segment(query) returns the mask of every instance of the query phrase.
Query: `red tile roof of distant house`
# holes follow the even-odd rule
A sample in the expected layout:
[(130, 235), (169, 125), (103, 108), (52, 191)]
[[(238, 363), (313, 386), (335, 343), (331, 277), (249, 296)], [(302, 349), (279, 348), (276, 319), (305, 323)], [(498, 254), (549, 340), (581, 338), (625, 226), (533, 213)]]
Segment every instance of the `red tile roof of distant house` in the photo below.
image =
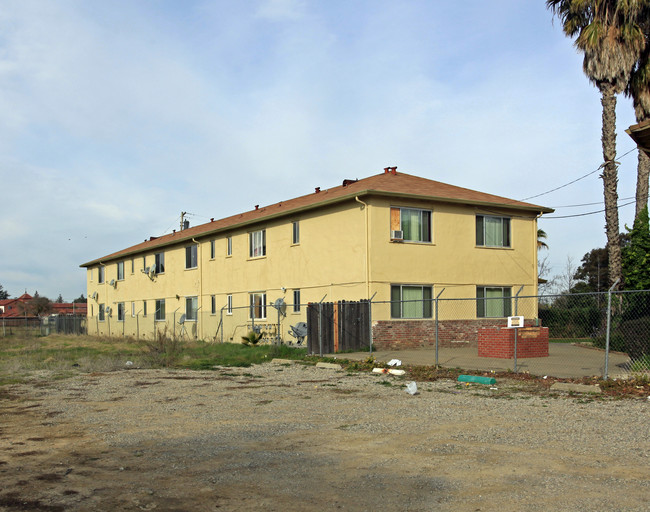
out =
[(383, 173), (359, 180), (344, 180), (343, 185), (324, 190), (317, 187), (314, 193), (262, 207), (257, 206), (252, 210), (219, 220), (211, 220), (211, 222), (159, 237), (153, 237), (141, 243), (80, 265), (86, 267), (161, 247), (178, 243), (217, 232), (244, 226), (252, 223), (279, 217), (305, 210), (316, 208), (362, 196), (384, 196), (430, 200), (442, 202), (504, 208), (535, 213), (553, 213), (553, 209), (485, 193), (399, 172), (393, 167), (384, 169)]

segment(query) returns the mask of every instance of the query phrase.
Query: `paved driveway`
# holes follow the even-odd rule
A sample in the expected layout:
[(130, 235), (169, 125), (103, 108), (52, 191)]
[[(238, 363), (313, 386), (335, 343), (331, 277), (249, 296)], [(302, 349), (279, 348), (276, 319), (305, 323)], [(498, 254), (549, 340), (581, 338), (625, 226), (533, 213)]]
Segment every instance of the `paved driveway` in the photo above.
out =
[[(534, 375), (547, 375), (562, 378), (576, 378), (590, 376), (603, 376), (605, 367), (605, 352), (599, 349), (569, 344), (549, 343), (549, 357), (535, 358), (517, 358), (517, 368), (518, 372), (529, 372)], [(482, 357), (478, 357), (478, 349), (475, 345), (466, 347), (440, 348), (438, 355), (439, 364), (444, 367), (478, 370), (495, 371), (514, 370), (514, 360)], [(373, 351), (374, 358), (386, 362), (392, 359), (400, 359), (403, 364), (422, 365), (436, 365), (435, 347), (405, 350)], [(630, 360), (626, 353), (609, 352), (608, 375), (612, 378), (627, 376), (626, 365)], [(368, 351), (351, 353), (330, 355), (336, 357), (360, 360), (369, 356)]]

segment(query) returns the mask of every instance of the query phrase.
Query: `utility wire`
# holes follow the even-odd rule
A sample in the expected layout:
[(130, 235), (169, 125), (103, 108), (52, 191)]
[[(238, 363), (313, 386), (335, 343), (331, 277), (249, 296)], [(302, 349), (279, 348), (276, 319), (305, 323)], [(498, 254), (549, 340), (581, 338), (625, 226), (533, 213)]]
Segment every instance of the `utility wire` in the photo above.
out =
[[(581, 180), (597, 172), (602, 168), (604, 164), (601, 164), (598, 168), (565, 184), (542, 193), (525, 198), (519, 201), (526, 201), (530, 199), (536, 198), (564, 188)], [(614, 157), (617, 159), (621, 159), (626, 156), (630, 153), (638, 149), (636, 146), (625, 153), (619, 156)]]
[[(543, 219), (561, 219), (568, 218), (585, 216), (604, 212), (607, 210), (606, 208), (601, 210), (590, 212), (583, 213), (579, 214), (560, 216), (544, 216)], [(620, 205), (616, 207), (617, 209), (635, 203), (635, 201), (630, 201), (630, 202)]]
[[(558, 209), (559, 208), (569, 208), (576, 207), (589, 206), (598, 204), (602, 204), (603, 201), (598, 201), (596, 202), (579, 204), (571, 205), (554, 206), (550, 206), (550, 208)], [(633, 195), (632, 197), (620, 198), (619, 201), (630, 200), (628, 199), (632, 199), (636, 198)]]

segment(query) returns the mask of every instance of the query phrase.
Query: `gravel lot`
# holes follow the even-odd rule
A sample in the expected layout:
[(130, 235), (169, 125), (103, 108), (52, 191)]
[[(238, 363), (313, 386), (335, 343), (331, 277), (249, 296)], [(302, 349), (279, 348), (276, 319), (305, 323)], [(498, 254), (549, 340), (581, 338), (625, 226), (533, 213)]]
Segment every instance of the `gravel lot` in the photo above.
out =
[(305, 510), (494, 511), (574, 511), (579, 510), (650, 511), (650, 443), (648, 438), (650, 402), (646, 400), (595, 400), (589, 397), (538, 397), (519, 392), (513, 383), (497, 382), (498, 392), (482, 385), (463, 386), (451, 381), (418, 384), (418, 395), (405, 393), (405, 381), (387, 375), (355, 374), (306, 366), (269, 364), (242, 369), (224, 368), (209, 372), (134, 370), (78, 375), (61, 381), (40, 373), (30, 383), (0, 387), (0, 511), (18, 510), (301, 511)]

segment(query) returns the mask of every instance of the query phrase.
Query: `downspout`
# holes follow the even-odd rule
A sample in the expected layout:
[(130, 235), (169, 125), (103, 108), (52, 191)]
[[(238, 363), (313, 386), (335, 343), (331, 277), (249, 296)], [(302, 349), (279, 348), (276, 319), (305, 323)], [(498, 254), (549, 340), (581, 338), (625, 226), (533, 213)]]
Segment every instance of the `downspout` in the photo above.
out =
[(366, 256), (365, 260), (366, 280), (366, 296), (370, 298), (370, 265), (369, 242), (369, 223), (368, 208), (368, 204), (360, 200), (358, 196), (355, 196), (355, 201), (361, 204), (365, 212), (365, 248)]
[(534, 284), (534, 293), (531, 295), (538, 296), (539, 292), (538, 288), (539, 284), (538, 265), (538, 257), (539, 249), (537, 245), (538, 239), (537, 240), (538, 223), (538, 219), (544, 214), (541, 212), (536, 215), (533, 228), (534, 232), (533, 235), (534, 253), (534, 277), (535, 275)]
[(197, 329), (197, 338), (203, 340), (203, 323), (199, 321), (199, 317), (198, 313), (202, 308), (203, 293), (202, 281), (203, 283), (202, 276), (203, 263), (202, 260), (202, 248), (200, 243), (194, 238), (192, 238), (192, 241), (197, 244), (198, 248), (197, 260), (197, 264), (199, 264), (199, 298), (200, 304), (197, 309), (197, 316), (196, 320), (199, 326), (199, 329)]

